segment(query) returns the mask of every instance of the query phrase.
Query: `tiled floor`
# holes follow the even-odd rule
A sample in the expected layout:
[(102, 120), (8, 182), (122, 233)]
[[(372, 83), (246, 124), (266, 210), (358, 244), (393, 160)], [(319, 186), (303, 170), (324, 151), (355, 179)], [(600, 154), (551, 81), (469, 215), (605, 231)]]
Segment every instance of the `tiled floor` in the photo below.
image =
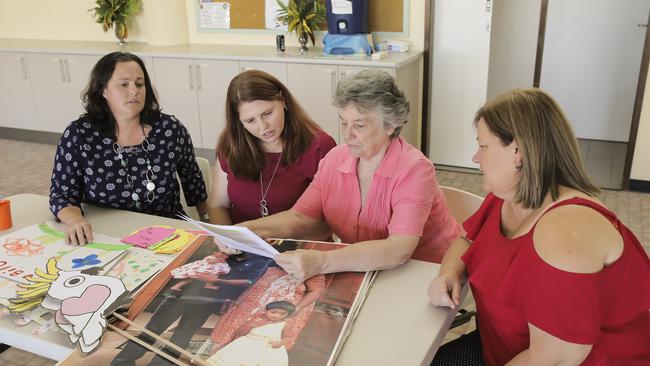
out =
[(627, 143), (580, 139), (579, 141), (583, 158), (583, 162), (587, 171), (594, 183), (603, 188), (620, 189), (622, 184), (623, 172), (627, 150)]
[[(0, 139), (0, 198), (17, 193), (32, 193), (44, 195), (49, 194), (49, 182), (55, 149), (54, 145), (42, 144)], [(646, 250), (650, 253), (650, 194), (624, 191), (604, 190), (601, 199), (607, 207), (616, 213), (625, 224), (629, 226), (645, 246)], [(610, 177), (608, 181), (595, 179), (599, 185), (609, 187), (613, 173), (619, 166), (621, 147), (614, 147), (620, 152), (607, 152), (606, 148), (597, 143), (581, 141), (586, 166), (599, 167), (603, 177)], [(437, 178), (441, 185), (454, 187), (484, 196), (485, 193), (482, 188), (482, 178), (480, 174), (449, 171), (438, 169)], [(11, 348), (0, 354), (0, 365), (54, 365), (51, 360), (44, 359)], [(474, 328), (474, 321), (448, 332), (447, 341)], [(474, 309), (472, 298), (467, 300), (465, 308)], [(604, 166), (608, 166), (610, 170), (606, 174)], [(598, 173), (597, 169), (591, 171)]]

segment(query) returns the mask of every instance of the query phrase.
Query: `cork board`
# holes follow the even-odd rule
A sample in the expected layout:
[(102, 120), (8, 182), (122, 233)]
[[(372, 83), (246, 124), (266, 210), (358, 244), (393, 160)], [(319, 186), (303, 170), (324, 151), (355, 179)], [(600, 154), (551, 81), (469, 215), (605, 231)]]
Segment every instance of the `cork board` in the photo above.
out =
[[(409, 0), (369, 0), (368, 5), (368, 23), (370, 32), (405, 32), (404, 25), (404, 2)], [(230, 13), (230, 25), (231, 29), (265, 29), (265, 0), (228, 0), (231, 6)], [(327, 24), (325, 23), (318, 28), (323, 31), (327, 31)], [(199, 3), (197, 0), (197, 13)], [(318, 0), (323, 3), (326, 0)]]

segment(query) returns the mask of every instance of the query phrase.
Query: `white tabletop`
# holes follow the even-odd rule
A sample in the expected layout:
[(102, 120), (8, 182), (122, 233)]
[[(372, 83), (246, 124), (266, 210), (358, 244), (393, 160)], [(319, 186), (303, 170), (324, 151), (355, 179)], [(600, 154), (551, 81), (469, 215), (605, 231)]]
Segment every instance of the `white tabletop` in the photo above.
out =
[[(440, 265), (412, 260), (397, 269), (382, 271), (375, 280), (336, 363), (338, 365), (428, 365), (436, 352), (455, 314), (453, 310), (433, 307), (429, 304), (426, 294), (428, 284), (438, 271)], [(125, 211), (105, 209), (87, 205), (83, 208), (95, 232), (113, 236), (121, 237), (141, 227), (152, 225), (166, 225), (192, 230), (192, 226), (182, 221)], [(57, 360), (65, 358), (72, 349), (63, 333), (50, 332), (40, 336), (32, 336), (33, 325), (21, 327), (14, 325), (12, 318), (0, 318), (0, 342)], [(5, 231), (0, 231), (0, 235), (34, 224), (53, 219), (48, 207), (48, 197), (30, 194), (10, 195), (13, 227)]]

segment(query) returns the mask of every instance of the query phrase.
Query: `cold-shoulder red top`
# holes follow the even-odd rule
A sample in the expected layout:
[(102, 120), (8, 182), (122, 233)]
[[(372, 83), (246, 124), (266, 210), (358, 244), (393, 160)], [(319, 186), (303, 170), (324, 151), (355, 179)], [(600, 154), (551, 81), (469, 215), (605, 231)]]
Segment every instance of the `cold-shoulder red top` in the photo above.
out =
[(527, 234), (511, 239), (504, 237), (501, 232), (501, 212), (503, 200), (489, 194), (479, 210), (464, 223), (467, 237), (473, 243), (461, 259), (466, 263), (467, 273), (478, 311), (478, 324), (486, 365), (503, 365), (529, 347), (529, 323), (556, 337), (568, 342), (594, 345), (583, 365), (650, 365), (650, 259), (636, 237), (606, 208), (589, 200), (574, 198), (556, 203), (551, 209), (566, 205), (580, 205), (590, 207), (605, 216), (618, 230), (624, 241), (624, 249), (620, 258), (597, 273), (587, 274), (567, 272), (553, 267), (539, 257), (533, 245), (534, 226)]

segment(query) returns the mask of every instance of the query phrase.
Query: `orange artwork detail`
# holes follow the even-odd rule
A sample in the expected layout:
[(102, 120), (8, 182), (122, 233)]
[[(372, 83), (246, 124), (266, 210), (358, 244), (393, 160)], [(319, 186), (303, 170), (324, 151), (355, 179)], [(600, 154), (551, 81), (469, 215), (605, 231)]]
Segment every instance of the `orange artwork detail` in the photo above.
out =
[(34, 255), (40, 254), (44, 251), (44, 246), (25, 238), (20, 239), (14, 238), (8, 238), (3, 245), (8, 255), (13, 256), (19, 256), (28, 257)]

